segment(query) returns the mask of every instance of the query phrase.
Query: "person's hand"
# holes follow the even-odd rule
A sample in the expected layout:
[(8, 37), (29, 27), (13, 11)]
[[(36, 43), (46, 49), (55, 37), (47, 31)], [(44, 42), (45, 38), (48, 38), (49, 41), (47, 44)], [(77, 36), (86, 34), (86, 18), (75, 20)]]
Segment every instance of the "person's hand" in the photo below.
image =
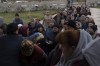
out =
[(39, 35), (39, 33), (34, 33), (34, 37), (38, 37)]

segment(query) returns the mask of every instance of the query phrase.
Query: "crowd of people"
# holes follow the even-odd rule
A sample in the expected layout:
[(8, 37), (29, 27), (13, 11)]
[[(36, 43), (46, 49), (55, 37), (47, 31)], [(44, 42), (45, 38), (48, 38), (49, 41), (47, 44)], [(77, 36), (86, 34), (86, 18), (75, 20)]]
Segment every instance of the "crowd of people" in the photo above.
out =
[(46, 11), (45, 15), (44, 16), (43, 23), (40, 23), (40, 19), (38, 18), (34, 18), (27, 24), (25, 24), (18, 13), (15, 14), (15, 19), (9, 24), (8, 25), (3, 23), (1, 18), (0, 21), (0, 56), (0, 65), (3, 66), (100, 66), (100, 56), (99, 58), (100, 53), (99, 52), (100, 48), (99, 43), (100, 39), (99, 36), (100, 36), (97, 32), (97, 26), (94, 21), (95, 20), (91, 17), (91, 13), (89, 7), (83, 6), (79, 6), (78, 7), (72, 6), (68, 8), (63, 11), (56, 11), (58, 12), (54, 15), (56, 16), (52, 16), (49, 11)]

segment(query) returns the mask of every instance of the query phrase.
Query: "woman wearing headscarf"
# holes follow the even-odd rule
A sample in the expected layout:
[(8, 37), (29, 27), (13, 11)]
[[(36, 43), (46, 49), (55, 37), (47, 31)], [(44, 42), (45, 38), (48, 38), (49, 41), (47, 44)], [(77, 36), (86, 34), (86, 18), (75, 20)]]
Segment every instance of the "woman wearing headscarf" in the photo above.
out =
[(97, 25), (93, 25), (93, 26), (88, 27), (87, 32), (91, 35), (93, 39), (95, 39), (99, 37), (100, 37), (100, 34), (98, 33), (97, 32)]
[(20, 27), (19, 30), (19, 34), (23, 36), (24, 37), (30, 36), (29, 35), (29, 30), (28, 25), (24, 25)]
[(86, 60), (83, 56), (82, 53), (82, 49), (84, 49), (87, 43), (88, 44), (91, 40), (92, 42), (92, 38), (86, 31), (82, 30), (72, 30), (74, 31), (70, 30), (67, 30), (67, 31), (59, 33), (56, 38), (57, 38), (57, 39), (59, 46), (60, 50), (61, 48), (62, 53), (60, 61), (58, 62), (56, 66), (89, 66)]
[(34, 42), (35, 37), (34, 33), (33, 35), (29, 35), (30, 32), (29, 29), (28, 25), (24, 25), (20, 27), (18, 31), (19, 35), (20, 35), (24, 38), (28, 39)]

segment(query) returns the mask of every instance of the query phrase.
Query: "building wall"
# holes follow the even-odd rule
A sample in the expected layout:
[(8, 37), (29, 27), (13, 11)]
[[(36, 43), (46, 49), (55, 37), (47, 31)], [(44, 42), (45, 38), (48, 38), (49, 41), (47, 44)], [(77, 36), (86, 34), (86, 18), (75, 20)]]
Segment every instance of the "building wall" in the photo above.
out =
[(87, 4), (95, 3), (96, 2), (100, 2), (100, 0), (86, 0)]
[(7, 10), (8, 11), (16, 11), (16, 9), (20, 8), (18, 7), (23, 7), (28, 11), (31, 9), (35, 10), (37, 5), (38, 5), (38, 9), (51, 9), (51, 5), (52, 7), (52, 9), (65, 8), (67, 3), (67, 0), (62, 0), (64, 1), (60, 0), (57, 0), (53, 1), (40, 1), (42, 2), (36, 1), (29, 2), (21, 3), (14, 3), (16, 2), (10, 3), (8, 0), (8, 3), (4, 4), (6, 3), (1, 3), (0, 6), (0, 12), (3, 12)]

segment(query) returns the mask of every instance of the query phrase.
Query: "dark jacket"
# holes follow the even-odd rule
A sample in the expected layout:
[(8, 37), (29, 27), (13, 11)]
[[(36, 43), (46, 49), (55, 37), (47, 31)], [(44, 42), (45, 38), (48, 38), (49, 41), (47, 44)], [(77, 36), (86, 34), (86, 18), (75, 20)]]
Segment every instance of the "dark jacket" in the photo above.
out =
[(59, 61), (62, 53), (58, 46), (56, 46), (55, 49), (53, 49), (50, 53), (48, 57), (47, 65), (45, 66), (55, 66)]
[(46, 30), (46, 37), (48, 41), (52, 41), (51, 42), (48, 46), (48, 49), (46, 49), (50, 52), (47, 53), (51, 52), (51, 50), (55, 48), (56, 44), (55, 38), (57, 34), (58, 33), (53, 32), (52, 28), (48, 27)]
[(53, 32), (52, 28), (50, 27), (47, 28), (45, 33), (47, 38), (51, 41), (54, 42), (55, 40), (55, 36), (56, 38), (57, 33)]
[(90, 66), (86, 60), (84, 59), (85, 60), (80, 60), (73, 63), (71, 66)]
[(29, 27), (30, 35), (35, 34), (33, 33), (37, 32), (38, 27), (43, 27), (43, 25), (39, 23), (35, 23), (35, 26), (32, 26), (31, 21), (28, 25)]
[(83, 23), (82, 25), (82, 29), (86, 30), (88, 27), (88, 23)]
[(19, 58), (20, 46), (21, 43), (23, 39), (22, 37), (15, 35), (5, 35), (7, 36), (0, 37), (0, 66), (20, 66)]
[(54, 18), (55, 22), (56, 23), (54, 24), (59, 26), (61, 22), (61, 18), (62, 20), (61, 16), (57, 16), (57, 14)]
[(46, 30), (46, 37), (50, 40), (52, 40), (53, 36), (54, 38), (53, 34), (52, 27), (48, 27)]
[(14, 19), (13, 22), (14, 23), (17, 25), (19, 24), (23, 24), (23, 20), (19, 18), (20, 19)]

